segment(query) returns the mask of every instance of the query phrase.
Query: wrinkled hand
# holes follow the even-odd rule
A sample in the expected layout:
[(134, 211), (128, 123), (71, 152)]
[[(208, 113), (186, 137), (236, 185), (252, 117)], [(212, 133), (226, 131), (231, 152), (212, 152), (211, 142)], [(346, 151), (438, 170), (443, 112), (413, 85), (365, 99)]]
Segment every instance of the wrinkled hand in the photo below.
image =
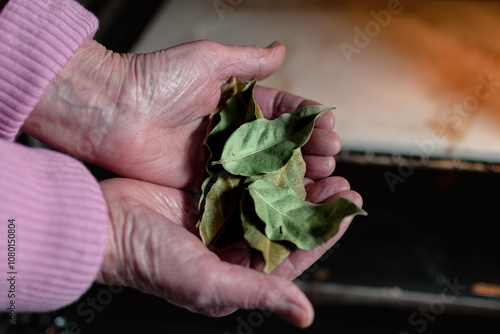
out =
[[(207, 41), (193, 42), (150, 54), (117, 54), (106, 50), (94, 40), (88, 40), (55, 79), (23, 127), (24, 131), (53, 147), (131, 179), (114, 179), (100, 182), (110, 210), (110, 240), (99, 281), (103, 283), (127, 285), (164, 298), (175, 304), (213, 316), (225, 315), (239, 308), (259, 308), (271, 310), (298, 326), (307, 326), (313, 319), (313, 310), (307, 298), (289, 280), (298, 276), (339, 239), (351, 220), (344, 220), (338, 234), (323, 247), (310, 251), (295, 250), (271, 275), (261, 274), (262, 259), (253, 257), (247, 246), (217, 254), (210, 252), (202, 243), (194, 226), (197, 218), (195, 197), (200, 191), (200, 152), (206, 133), (208, 117), (218, 103), (222, 89), (231, 77), (236, 76), (243, 80), (262, 79), (274, 72), (283, 61), (284, 48), (280, 43), (272, 48), (226, 46)], [(333, 132), (334, 118), (331, 112), (318, 119), (310, 140), (303, 148), (307, 180), (308, 199), (316, 204), (340, 196), (349, 198), (361, 206), (361, 197), (351, 190), (346, 179), (330, 176), (335, 166), (334, 155), (340, 151), (340, 138)], [(276, 90), (256, 87), (255, 98), (268, 119), (315, 102)]]
[[(94, 40), (88, 39), (51, 84), (23, 127), (23, 131), (53, 147), (123, 176), (180, 188), (192, 187), (199, 182), (199, 165), (200, 149), (206, 133), (207, 117), (215, 108), (220, 98), (222, 87), (235, 75), (243, 80), (263, 79), (275, 71), (282, 63), (285, 51), (283, 45), (278, 43), (271, 48), (228, 46), (208, 41), (199, 41), (148, 54), (118, 54), (107, 50)], [(293, 111), (300, 106), (312, 102), (271, 90), (260, 88), (256, 94), (257, 101), (266, 105), (267, 117)], [(333, 158), (324, 156), (320, 170), (310, 169), (309, 176), (315, 178), (329, 175), (333, 170)], [(322, 141), (330, 146), (329, 157), (338, 151), (340, 141), (332, 140), (336, 135), (330, 132)], [(324, 121), (331, 129), (333, 117), (329, 114)]]
[[(122, 176), (145, 180), (164, 185), (178, 187), (191, 187), (199, 181), (198, 163), (201, 144), (206, 134), (207, 117), (218, 103), (223, 85), (234, 75), (244, 80), (265, 78), (275, 71), (283, 61), (284, 47), (280, 44), (268, 49), (253, 47), (225, 46), (209, 41), (199, 41), (148, 54), (119, 54), (109, 51), (93, 40), (89, 38), (51, 84), (23, 128), (25, 132), (57, 149), (71, 154), (85, 161), (99, 165)], [(257, 101), (266, 105), (267, 117), (286, 112), (294, 111), (298, 106), (312, 102), (295, 97), (286, 96), (280, 92), (261, 88), (257, 92)], [(333, 158), (325, 157), (318, 168), (309, 170), (309, 176), (313, 178), (328, 176), (333, 170)], [(326, 156), (339, 149), (337, 140), (330, 140), (334, 134), (329, 134), (322, 142), (335, 145)], [(331, 119), (324, 122), (333, 127)]]
[[(207, 249), (198, 237), (193, 234), (196, 217), (187, 209), (193, 195), (185, 191), (130, 179), (111, 179), (100, 182), (109, 207), (111, 221), (108, 248), (98, 281), (102, 283), (124, 285), (161, 297), (172, 303), (190, 310), (212, 316), (221, 316), (229, 314), (239, 308), (250, 309), (256, 308), (270, 310), (296, 326), (305, 327), (311, 324), (314, 316), (313, 308), (305, 295), (289, 279), (296, 277), (320, 256), (343, 234), (350, 219), (344, 221), (338, 234), (324, 247), (310, 251), (295, 250), (283, 264), (270, 276), (252, 268), (259, 267), (262, 261), (253, 261), (248, 249), (236, 249), (232, 252), (226, 252), (223, 260)], [(348, 190), (347, 184), (339, 179), (329, 178), (310, 186), (308, 196), (317, 201), (339, 196), (347, 197), (361, 204), (361, 200), (357, 194)]]

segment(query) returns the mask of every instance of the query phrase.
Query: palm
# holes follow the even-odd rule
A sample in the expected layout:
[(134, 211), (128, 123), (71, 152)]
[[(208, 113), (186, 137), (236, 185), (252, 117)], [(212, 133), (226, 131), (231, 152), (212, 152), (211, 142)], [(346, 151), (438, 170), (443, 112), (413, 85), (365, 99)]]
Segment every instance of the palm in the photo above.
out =
[[(114, 179), (100, 182), (108, 203), (112, 224), (111, 240), (115, 250), (126, 250), (113, 252), (107, 258), (100, 277), (102, 283), (124, 284), (165, 299), (177, 305), (213, 316), (218, 316), (233, 312), (236, 308), (231, 304), (220, 304), (220, 300), (229, 298), (224, 288), (217, 288), (225, 283), (223, 277), (228, 271), (241, 270), (229, 266), (203, 245), (199, 238), (189, 231), (194, 228), (194, 216), (183, 209), (185, 200), (189, 195), (179, 190), (128, 179)], [(249, 283), (244, 281), (239, 282), (244, 285)]]
[[(218, 256), (208, 250), (194, 232), (196, 217), (187, 207), (192, 195), (185, 191), (130, 179), (110, 179), (100, 183), (109, 207), (112, 224), (110, 238), (111, 252), (109, 247), (100, 277), (101, 283), (114, 284), (123, 284), (160, 297), (185, 308), (213, 316), (225, 315), (235, 311), (238, 307), (253, 308), (271, 308), (292, 322), (300, 325), (303, 319), (295, 319), (296, 315), (287, 315), (288, 310), (280, 310), (277, 300), (288, 297), (303, 307), (306, 314), (311, 312), (306, 298), (288, 280), (296, 277), (322, 255), (326, 247), (330, 247), (344, 232), (350, 219), (346, 220), (338, 235), (322, 248), (308, 252), (295, 250), (283, 264), (270, 276), (248, 268), (259, 267), (260, 259), (255, 260), (248, 248), (234, 248)], [(339, 196), (349, 197), (359, 203), (359, 196), (346, 188), (346, 183), (338, 179), (327, 179), (325, 184), (321, 181), (309, 187), (309, 196), (319, 200)], [(270, 287), (270, 297), (276, 305), (269, 305), (269, 301), (265, 301), (255, 298), (262, 297), (264, 286)]]

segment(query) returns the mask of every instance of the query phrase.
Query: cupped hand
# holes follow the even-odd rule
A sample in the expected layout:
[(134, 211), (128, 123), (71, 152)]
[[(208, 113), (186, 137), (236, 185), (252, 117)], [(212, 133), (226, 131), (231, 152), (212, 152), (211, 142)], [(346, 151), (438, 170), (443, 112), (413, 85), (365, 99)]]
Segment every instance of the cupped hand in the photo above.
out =
[[(208, 123), (208, 116), (216, 107), (225, 84), (234, 76), (243, 80), (264, 79), (276, 70), (283, 60), (285, 49), (280, 43), (271, 48), (240, 46), (227, 46), (207, 41), (194, 42), (149, 54), (115, 54), (92, 40), (88, 40), (54, 80), (23, 127), (24, 131), (53, 147), (130, 179), (112, 179), (101, 182), (110, 212), (110, 240), (99, 280), (103, 283), (127, 285), (158, 296), (191, 310), (214, 316), (226, 315), (239, 308), (260, 308), (273, 311), (297, 326), (307, 326), (312, 321), (313, 311), (309, 301), (290, 280), (298, 276), (340, 238), (350, 222), (350, 218), (345, 219), (338, 234), (324, 246), (311, 251), (294, 250), (287, 260), (269, 276), (260, 272), (262, 261), (253, 257), (248, 247), (237, 248), (218, 254), (209, 251), (202, 243), (194, 226), (197, 218), (196, 197), (201, 186), (200, 169), (203, 165), (200, 154)], [(339, 177), (330, 177), (335, 167), (334, 155), (340, 151), (340, 138), (332, 131), (335, 121), (332, 113), (327, 113), (318, 119), (310, 140), (302, 149), (306, 165), (308, 200), (318, 203), (340, 196), (349, 198), (361, 206), (361, 197), (351, 190), (346, 180)], [(254, 96), (268, 119), (315, 102), (276, 90), (257, 87)]]
[[(216, 317), (229, 314), (238, 309), (263, 309), (271, 311), (296, 326), (305, 327), (313, 322), (314, 311), (306, 296), (290, 280), (298, 276), (324, 253), (344, 232), (351, 219), (345, 218), (338, 234), (325, 246), (311, 251), (294, 250), (287, 260), (270, 275), (265, 274), (256, 269), (263, 261), (254, 258), (248, 248), (237, 248), (218, 255), (209, 251), (197, 236), (194, 227), (196, 217), (189, 207), (193, 195), (189, 192), (136, 180), (126, 179), (111, 179), (100, 182), (108, 204), (111, 222), (108, 245), (98, 282), (106, 284), (125, 285), (162, 298), (174, 304), (196, 312)], [(350, 198), (361, 205), (361, 199), (358, 194), (349, 190), (346, 182), (338, 178), (328, 178), (308, 186), (308, 197), (314, 201), (322, 201), (341, 196)]]
[[(222, 89), (231, 77), (236, 76), (243, 80), (263, 79), (276, 71), (283, 61), (285, 50), (282, 44), (276, 42), (272, 48), (262, 48), (250, 46), (228, 46), (208, 41), (198, 41), (147, 54), (118, 54), (107, 50), (94, 40), (89, 38), (53, 81), (23, 127), (24, 131), (52, 147), (109, 170), (121, 176), (143, 180), (171, 187), (197, 189), (200, 183), (200, 151), (206, 132), (208, 117), (219, 101)], [(305, 147), (306, 161), (310, 163), (307, 176), (314, 179), (330, 175), (334, 167), (333, 155), (340, 150), (340, 141), (337, 135), (331, 131), (334, 121), (333, 114), (328, 114), (318, 121), (309, 144)], [(300, 107), (314, 102), (275, 90), (257, 88), (256, 97), (267, 118), (272, 118), (284, 112), (292, 112)]]

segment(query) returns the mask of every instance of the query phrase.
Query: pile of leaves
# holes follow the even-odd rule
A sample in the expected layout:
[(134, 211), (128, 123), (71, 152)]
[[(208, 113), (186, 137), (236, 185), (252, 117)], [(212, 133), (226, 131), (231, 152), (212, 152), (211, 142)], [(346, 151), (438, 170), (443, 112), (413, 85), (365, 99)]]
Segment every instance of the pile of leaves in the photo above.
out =
[(197, 225), (202, 241), (211, 251), (221, 251), (229, 248), (244, 239), (250, 247), (262, 253), (265, 263), (264, 272), (269, 273), (285, 260), (294, 248), (310, 250), (322, 245), (335, 235), (343, 218), (366, 213), (350, 200), (339, 198), (323, 204), (314, 204), (307, 201), (304, 180), (306, 166), (300, 149), (310, 138), (316, 119), (334, 108), (323, 106), (307, 106), (292, 113), (284, 114), (273, 120), (266, 119), (253, 97), (256, 81), (247, 84), (234, 78), (222, 95), (219, 105), (212, 115), (208, 134), (204, 143), (210, 155), (206, 166), (207, 177), (202, 186), (202, 195), (199, 206), (201, 217)]

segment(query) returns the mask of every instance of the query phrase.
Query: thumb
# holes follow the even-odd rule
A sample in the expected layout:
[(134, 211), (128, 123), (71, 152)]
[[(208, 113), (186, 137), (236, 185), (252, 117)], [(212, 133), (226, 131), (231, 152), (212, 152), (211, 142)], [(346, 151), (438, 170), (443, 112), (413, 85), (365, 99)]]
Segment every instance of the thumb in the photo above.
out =
[(266, 48), (254, 46), (246, 46), (220, 45), (219, 54), (220, 59), (218, 71), (220, 79), (224, 82), (235, 76), (245, 81), (254, 79), (261, 80), (269, 76), (279, 68), (283, 62), (285, 55), (285, 46), (279, 42), (275, 42)]
[(216, 297), (222, 305), (231, 305), (245, 309), (257, 309), (270, 311), (287, 321), (296, 326), (304, 328), (310, 326), (314, 317), (314, 311), (310, 302), (306, 296), (296, 285), (289, 281), (278, 276), (265, 274), (251, 269), (232, 265), (225, 262), (220, 265), (226, 266), (225, 270), (221, 270), (214, 283), (215, 285), (213, 290), (217, 296)]

